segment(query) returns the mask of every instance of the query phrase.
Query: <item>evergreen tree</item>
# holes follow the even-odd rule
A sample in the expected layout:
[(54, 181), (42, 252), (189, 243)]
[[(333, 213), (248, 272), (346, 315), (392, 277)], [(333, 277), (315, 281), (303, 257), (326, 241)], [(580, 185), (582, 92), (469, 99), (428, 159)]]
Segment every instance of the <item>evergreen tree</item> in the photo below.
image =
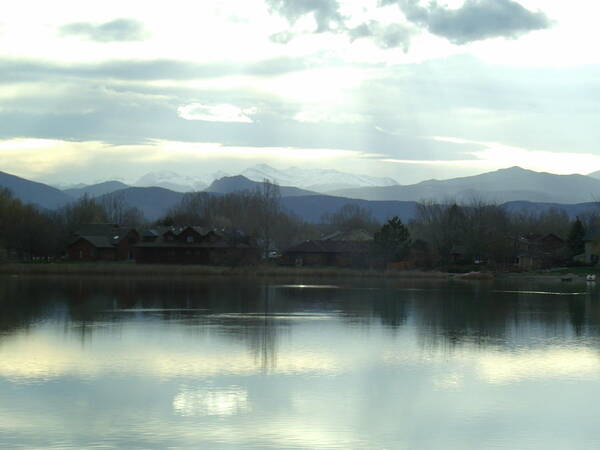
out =
[(374, 236), (374, 244), (378, 252), (384, 256), (387, 262), (396, 262), (401, 260), (406, 257), (410, 242), (410, 235), (407, 228), (397, 216), (388, 220)]

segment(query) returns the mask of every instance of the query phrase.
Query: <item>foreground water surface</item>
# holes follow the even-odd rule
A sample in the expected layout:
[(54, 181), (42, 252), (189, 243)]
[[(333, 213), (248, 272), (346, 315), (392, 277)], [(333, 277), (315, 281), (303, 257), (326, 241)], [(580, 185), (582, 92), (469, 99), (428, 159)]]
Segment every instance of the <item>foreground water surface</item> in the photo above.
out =
[(286, 282), (229, 278), (208, 280), (0, 277), (0, 448), (92, 448), (96, 449), (233, 448), (511, 449), (600, 449), (600, 405), (600, 292), (596, 286), (576, 283), (450, 282), (355, 280)]

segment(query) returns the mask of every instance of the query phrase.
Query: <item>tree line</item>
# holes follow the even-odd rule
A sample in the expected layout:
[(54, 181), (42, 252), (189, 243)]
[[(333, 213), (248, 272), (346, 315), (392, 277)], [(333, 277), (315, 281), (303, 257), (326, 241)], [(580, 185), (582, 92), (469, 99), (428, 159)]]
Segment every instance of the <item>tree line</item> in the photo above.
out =
[(84, 196), (57, 210), (45, 210), (30, 204), (25, 204), (14, 196), (11, 191), (5, 188), (0, 188), (0, 260), (8, 259), (29, 260), (39, 258), (53, 258), (61, 256), (64, 252), (72, 236), (72, 232), (84, 224), (97, 223), (116, 223), (128, 226), (135, 227), (145, 224), (143, 213), (136, 208), (128, 206), (120, 194), (106, 196), (101, 199), (96, 199)]
[(398, 261), (411, 257), (423, 265), (436, 266), (450, 263), (458, 247), (466, 260), (493, 260), (499, 263), (508, 263), (515, 257), (516, 238), (524, 235), (553, 233), (567, 241), (571, 256), (583, 252), (583, 239), (586, 231), (593, 229), (598, 221), (598, 213), (592, 211), (572, 221), (563, 210), (550, 209), (535, 213), (513, 212), (495, 203), (476, 199), (463, 203), (452, 201), (441, 202), (425, 201), (418, 204), (415, 218), (405, 225), (397, 217), (381, 224), (368, 209), (349, 203), (337, 210), (322, 216), (320, 223), (310, 223), (284, 209), (281, 204), (281, 194), (277, 185), (265, 181), (259, 190), (218, 195), (202, 192), (185, 194), (182, 200), (157, 221), (148, 222), (139, 209), (127, 205), (122, 195), (117, 193), (97, 199), (85, 196), (55, 211), (44, 210), (21, 202), (7, 189), (0, 189), (0, 247), (3, 257), (9, 256), (19, 259), (61, 256), (74, 232), (82, 224), (97, 223), (112, 223), (138, 228), (157, 226), (182, 225), (200, 226), (210, 229), (237, 230), (255, 237), (265, 253), (274, 249), (281, 250), (304, 240), (316, 239), (335, 231), (365, 230), (375, 237), (374, 245), (377, 253), (390, 261)]

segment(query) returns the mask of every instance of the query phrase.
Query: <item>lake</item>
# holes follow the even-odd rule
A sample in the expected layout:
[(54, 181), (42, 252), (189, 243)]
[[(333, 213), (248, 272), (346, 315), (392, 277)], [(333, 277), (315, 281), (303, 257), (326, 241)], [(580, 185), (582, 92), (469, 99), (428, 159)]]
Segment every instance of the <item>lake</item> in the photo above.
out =
[(3, 277), (0, 286), (0, 448), (113, 449), (247, 449), (507, 449), (600, 449), (600, 403), (600, 289), (584, 283), (343, 280), (282, 281), (227, 278), (214, 279)]

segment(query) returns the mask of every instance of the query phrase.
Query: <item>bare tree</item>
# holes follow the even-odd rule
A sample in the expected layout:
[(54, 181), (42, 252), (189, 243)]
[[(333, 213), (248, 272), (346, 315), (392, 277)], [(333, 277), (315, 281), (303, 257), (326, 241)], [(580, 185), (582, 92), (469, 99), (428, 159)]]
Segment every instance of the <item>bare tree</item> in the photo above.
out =
[(324, 214), (321, 219), (321, 221), (329, 226), (330, 231), (348, 231), (362, 229), (372, 232), (376, 231), (380, 225), (373, 216), (370, 210), (353, 203), (347, 203), (333, 213)]

